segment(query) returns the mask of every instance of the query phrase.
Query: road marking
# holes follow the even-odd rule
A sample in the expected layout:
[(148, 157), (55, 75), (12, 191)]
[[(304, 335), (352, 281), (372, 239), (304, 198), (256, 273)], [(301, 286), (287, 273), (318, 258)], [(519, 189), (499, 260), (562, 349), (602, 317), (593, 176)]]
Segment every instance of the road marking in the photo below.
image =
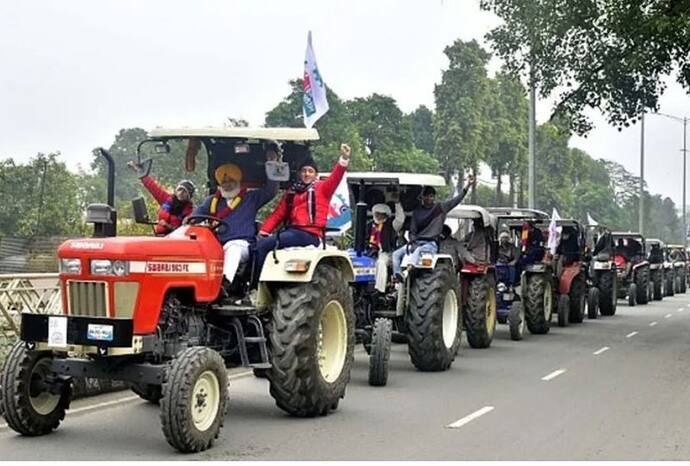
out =
[(630, 338), (638, 334), (638, 332), (636, 331), (634, 331), (632, 332), (627, 335), (626, 334), (626, 338)]
[(593, 354), (596, 355), (602, 354), (604, 352), (610, 349), (608, 346), (605, 346), (600, 349), (594, 352)]
[(673, 315), (669, 313), (670, 314), (666, 314), (665, 317), (667, 319), (671, 317)]
[(566, 369), (559, 369), (541, 378), (542, 381), (549, 381), (553, 379), (566, 372)]
[(654, 321), (650, 323), (649, 326), (652, 327), (656, 325), (657, 325), (657, 321)]
[(494, 406), (486, 406), (454, 422), (446, 426), (446, 428), (455, 429), (459, 428), (472, 421), (473, 420), (478, 418), (494, 410)]
[(687, 304), (687, 307), (690, 307), (690, 304)]
[(684, 308), (680, 308), (676, 311), (679, 312), (683, 312), (684, 310)]

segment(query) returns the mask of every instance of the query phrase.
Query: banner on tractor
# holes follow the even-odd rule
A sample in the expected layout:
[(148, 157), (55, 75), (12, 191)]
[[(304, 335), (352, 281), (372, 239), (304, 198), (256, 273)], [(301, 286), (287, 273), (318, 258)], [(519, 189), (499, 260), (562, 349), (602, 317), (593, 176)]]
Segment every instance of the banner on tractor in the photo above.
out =
[(327, 228), (337, 228), (340, 232), (333, 235), (341, 235), (351, 227), (352, 213), (349, 201), (349, 193), (346, 176), (340, 183), (331, 200), (328, 211), (327, 224)]
[(307, 128), (311, 128), (316, 122), (320, 118), (329, 110), (329, 106), (326, 94), (326, 87), (317, 65), (312, 45), (312, 40), (311, 31), (308, 32), (308, 40), (304, 65), (303, 88), (303, 109), (304, 123)]

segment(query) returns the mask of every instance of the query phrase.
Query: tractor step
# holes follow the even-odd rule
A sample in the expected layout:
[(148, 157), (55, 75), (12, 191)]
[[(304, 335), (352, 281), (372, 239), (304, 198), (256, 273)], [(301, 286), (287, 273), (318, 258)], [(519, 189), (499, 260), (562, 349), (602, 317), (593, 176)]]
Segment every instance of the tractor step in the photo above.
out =
[(255, 306), (247, 305), (226, 304), (222, 304), (213, 307), (213, 311), (221, 315), (228, 316), (236, 316), (251, 315), (258, 314), (259, 310)]
[(248, 367), (250, 367), (254, 369), (269, 369), (273, 366), (269, 363), (252, 363), (254, 364), (249, 364)]

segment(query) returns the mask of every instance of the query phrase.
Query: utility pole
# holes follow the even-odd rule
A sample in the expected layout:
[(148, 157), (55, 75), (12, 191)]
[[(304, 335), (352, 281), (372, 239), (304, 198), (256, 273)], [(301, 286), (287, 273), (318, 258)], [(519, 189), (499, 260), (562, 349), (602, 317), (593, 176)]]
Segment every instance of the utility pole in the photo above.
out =
[(644, 115), (644, 111), (641, 116), (641, 132), (640, 155), (640, 176), (639, 199), (639, 233), (644, 234), (643, 230), (644, 228), (644, 202), (643, 198), (644, 194)]
[(37, 214), (37, 219), (35, 228), (34, 233), (38, 232), (41, 224), (43, 204), (45, 188), (45, 183), (46, 175), (48, 167), (48, 160), (44, 158), (43, 163), (43, 173), (41, 179), (40, 185), (39, 204)]
[(686, 248), (688, 247), (688, 232), (687, 217), (687, 213), (685, 209), (685, 180), (687, 177), (687, 173), (686, 166), (688, 155), (687, 143), (688, 121), (687, 117), (683, 119), (683, 247)]
[(535, 112), (536, 99), (534, 79), (532, 69), (534, 64), (531, 64), (530, 79), (529, 102), (528, 149), (528, 206), (531, 210), (535, 208)]

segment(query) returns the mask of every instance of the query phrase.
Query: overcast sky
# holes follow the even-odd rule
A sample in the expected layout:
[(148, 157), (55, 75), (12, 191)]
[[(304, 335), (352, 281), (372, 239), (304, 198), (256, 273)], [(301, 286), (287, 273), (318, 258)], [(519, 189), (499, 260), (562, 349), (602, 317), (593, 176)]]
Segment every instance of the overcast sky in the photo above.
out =
[[(245, 118), (253, 124), (262, 124), (265, 113), (289, 92), (287, 81), (301, 75), (307, 31), (312, 30), (315, 51), (325, 82), (346, 99), (378, 92), (394, 97), (405, 112), (423, 104), (433, 107), (433, 89), (447, 63), (442, 49), (456, 39), (485, 41), (482, 36), (498, 23), (497, 17), (479, 10), (478, 0), (381, 0), (315, 1), (275, 0), (174, 1), (170, 0), (54, 1), (21, 0), (0, 2), (0, 156), (25, 160), (39, 152), (59, 151), (72, 169), (88, 163), (92, 147), (110, 145), (119, 128), (138, 126), (147, 129), (160, 125), (222, 125), (226, 117)], [(682, 161), (682, 124), (652, 115), (646, 121), (646, 175), (652, 190), (681, 201)], [(639, 174), (639, 126), (620, 132), (607, 126), (602, 117), (595, 117), (596, 129), (585, 139), (573, 138), (570, 145), (582, 148), (595, 157), (615, 160)], [(690, 97), (670, 78), (668, 91), (662, 99), (662, 112), (690, 116)], [(539, 102), (538, 120), (548, 118), (549, 102)]]

